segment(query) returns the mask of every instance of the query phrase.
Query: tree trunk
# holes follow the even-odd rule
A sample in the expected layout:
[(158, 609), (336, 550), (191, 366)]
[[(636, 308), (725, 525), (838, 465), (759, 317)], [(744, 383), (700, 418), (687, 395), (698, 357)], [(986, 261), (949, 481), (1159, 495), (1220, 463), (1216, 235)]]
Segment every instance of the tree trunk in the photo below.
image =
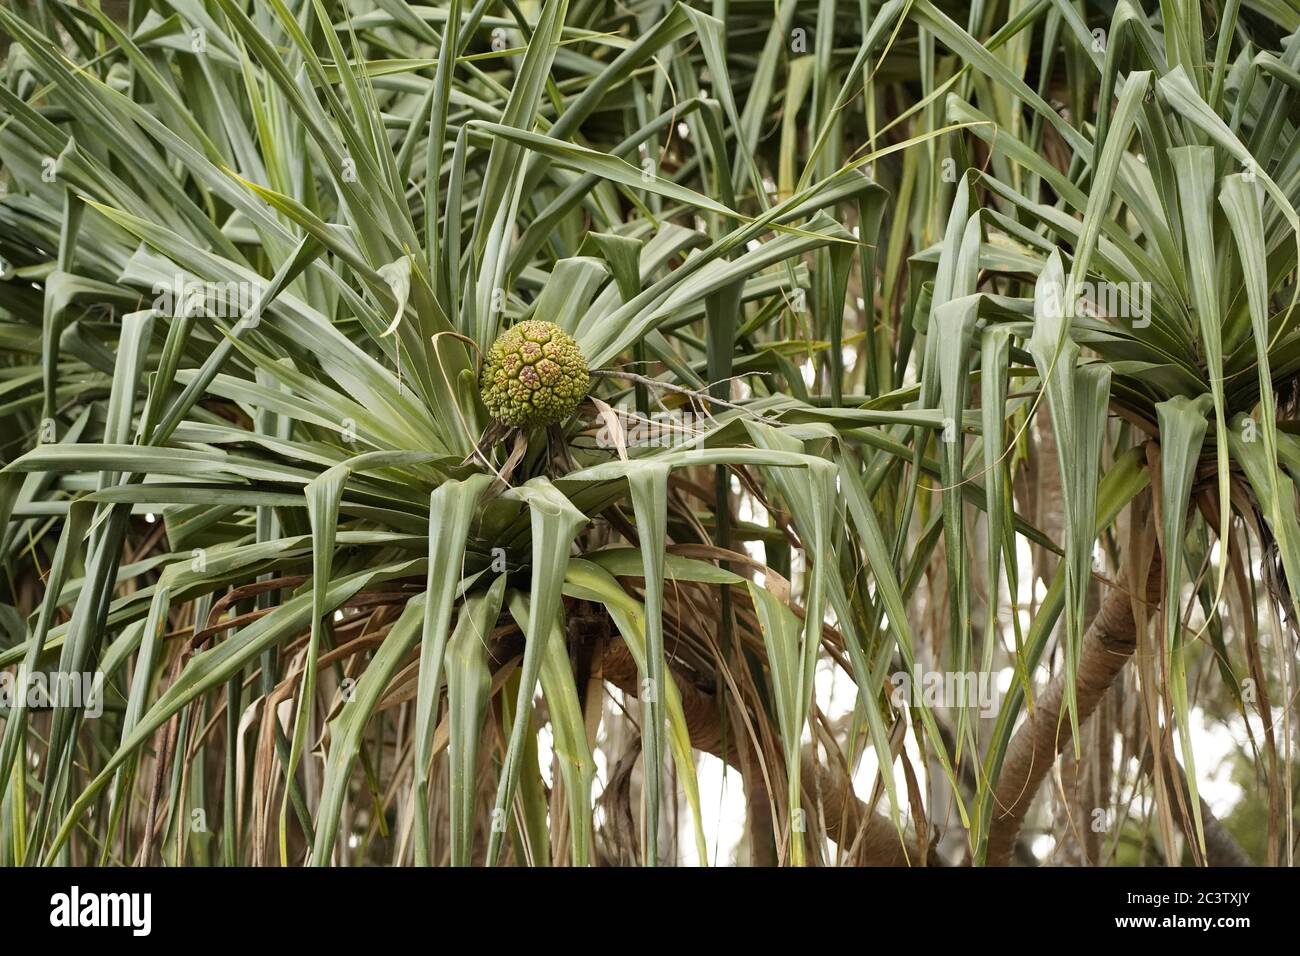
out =
[[(1071, 724), (1064, 718), (1065, 676), (1061, 671), (1038, 697), (1031, 717), (1024, 722), (1010, 741), (998, 780), (986, 854), (986, 866), (1007, 865), (1023, 820), (1042, 782), (1051, 769), (1056, 757), (1072, 740)], [(1093, 712), (1136, 649), (1137, 631), (1131, 596), (1123, 590), (1112, 590), (1103, 602), (1083, 640), (1076, 682), (1077, 715), (1080, 726)], [(1159, 602), (1161, 583), (1160, 557), (1154, 556), (1148, 575), (1145, 599), (1150, 605)]]

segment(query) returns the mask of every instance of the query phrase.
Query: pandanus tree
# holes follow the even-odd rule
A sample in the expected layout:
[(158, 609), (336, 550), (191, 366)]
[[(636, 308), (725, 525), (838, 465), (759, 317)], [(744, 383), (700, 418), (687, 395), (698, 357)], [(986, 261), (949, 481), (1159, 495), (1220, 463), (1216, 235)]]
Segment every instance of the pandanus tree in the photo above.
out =
[[(1269, 805), (1262, 863), (1290, 862), (1293, 650), (1300, 562), (1295, 413), (1300, 15), (1274, 0), (1228, 2), (1210, 31), (1197, 4), (891, 1), (883, 4), (445, 3), (137, 0), (122, 7), (23, 2), (0, 10), (9, 45), (0, 90), (0, 346), (4, 359), (0, 547), (5, 561), (0, 669), (104, 676), (99, 706), (14, 699), (0, 715), (0, 852), (7, 863), (706, 863), (719, 853), (701, 767), (722, 766), (744, 794), (740, 862), (914, 864), (1037, 860), (1020, 829), (1053, 766), (1107, 776), (1102, 809), (1142, 812), (1100, 845), (1058, 828), (1094, 861), (1116, 858), (1135, 825), (1156, 838), (1143, 861), (1243, 862), (1245, 854), (1199, 794), (1195, 714), (1211, 709), (1246, 728)], [(1007, 676), (998, 702), (971, 683), (946, 700), (903, 691), (942, 675)], [(1154, 787), (1150, 803), (1123, 794), (1118, 777)]]
[[(1063, 667), (1028, 722), (987, 750), (992, 789), (988, 860), (1006, 863), (1017, 828), (1057, 751), (1067, 746), (1135, 650), (1141, 649), (1143, 708), (1154, 759), (1172, 762), (1175, 736), (1189, 786), (1172, 790), (1164, 773), (1155, 776), (1162, 803), (1182, 807), (1195, 860), (1235, 863), (1240, 852), (1215, 824), (1210, 847), (1197, 791), (1188, 696), (1188, 647), (1199, 640), (1211, 645), (1226, 686), (1241, 706), (1241, 688), (1260, 676), (1235, 672), (1220, 619), (1229, 575), (1247, 602), (1252, 543), (1270, 607), (1294, 622), (1300, 555), (1296, 538), (1295, 438), (1279, 428), (1278, 393), (1293, 394), (1296, 369), (1296, 250), (1300, 237), (1291, 188), (1294, 136), (1277, 112), (1290, 96), (1284, 81), (1300, 62), (1300, 38), (1289, 36), (1278, 54), (1233, 53), (1235, 8), (1221, 24), (1217, 50), (1207, 58), (1194, 5), (1166, 5), (1161, 38), (1139, 7), (1121, 2), (1107, 30), (1091, 31), (1079, 17), (1062, 17), (1098, 70), (1098, 114), (1091, 141), (1063, 122), (1027, 86), (1014, 89), (1079, 155), (1063, 174), (970, 103), (952, 96), (948, 118), (968, 123), (989, 146), (995, 170), (973, 174), (964, 186), (988, 189), (979, 209), (960, 188), (944, 238), (929, 316), (928, 376), (945, 411), (959, 415), (967, 399), (966, 372), (979, 367), (983, 408), (983, 473), (989, 498), (989, 567), (996, 573), (1003, 543), (995, 513), (1004, 480), (1002, 454), (1010, 375), (1036, 374), (1054, 428), (1061, 477), (1064, 536), (1057, 600), (1049, 598), (1032, 625), (1025, 664), (1033, 666), (1048, 620), (1060, 609)], [(1149, 482), (1153, 500), (1131, 499), (1126, 538), (1103, 549), (1119, 561), (1107, 594), (1085, 627), (1097, 534), (1115, 516), (1106, 485), (1126, 472), (1135, 453), (1141, 456), (1146, 477), (1125, 485), (1127, 495)], [(962, 553), (958, 486), (967, 479), (959, 444), (942, 458), (950, 518), (945, 526), (949, 581), (958, 607), (970, 607)], [(996, 298), (1002, 276), (1018, 276), (1035, 273), (1032, 298), (1019, 302)], [(1000, 174), (1043, 183), (1058, 200), (1049, 208), (1011, 187)], [(994, 239), (1033, 261), (1006, 264), (984, 258)], [(1108, 473), (1099, 473), (1103, 448), (1111, 459)], [(1189, 627), (1193, 606), (1204, 622)]]

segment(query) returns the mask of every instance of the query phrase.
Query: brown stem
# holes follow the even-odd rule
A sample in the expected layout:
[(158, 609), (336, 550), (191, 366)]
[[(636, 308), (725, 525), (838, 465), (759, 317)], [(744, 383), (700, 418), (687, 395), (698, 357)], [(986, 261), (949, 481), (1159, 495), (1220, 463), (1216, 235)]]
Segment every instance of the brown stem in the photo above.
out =
[[(1202, 827), (1205, 843), (1207, 865), (1213, 867), (1250, 867), (1255, 865), (1234, 838), (1213, 813), (1202, 796), (1199, 800)], [(1184, 769), (1175, 761), (1161, 761), (1166, 790), (1172, 792), (1176, 786), (1183, 794), (1182, 805), (1189, 806), (1190, 794)], [(1188, 818), (1189, 814), (1179, 814), (1179, 822), (1188, 841), (1196, 841), (1194, 822)], [(1142, 765), (1143, 772), (1153, 772), (1154, 758), (1152, 748), (1148, 745), (1144, 754)]]
[[(801, 773), (806, 794), (818, 793), (827, 835), (841, 845), (857, 838), (861, 863), (868, 866), (905, 866), (920, 861), (920, 852), (913, 841), (903, 847), (891, 821), (872, 811), (854, 794), (851, 781), (841, 768), (822, 764), (811, 750), (804, 750)], [(693, 748), (713, 754), (745, 774), (746, 768), (732, 734), (724, 747), (716, 698), (687, 681), (678, 681), (681, 701)], [(615, 640), (607, 644), (601, 668), (603, 677), (626, 694), (635, 697), (640, 689), (635, 661), (622, 642)], [(758, 785), (747, 782), (751, 789), (762, 789), (761, 771), (751, 767), (751, 775)], [(767, 802), (766, 792), (750, 798)]]
[[(997, 784), (986, 854), (986, 866), (1007, 865), (1023, 820), (1042, 782), (1051, 769), (1056, 757), (1072, 740), (1071, 722), (1062, 719), (1066, 677), (1061, 671), (1038, 697), (1031, 716), (1022, 724), (1009, 743)], [(1112, 590), (1103, 602), (1084, 637), (1075, 684), (1078, 722), (1082, 724), (1094, 711), (1104, 695), (1136, 650), (1137, 632), (1132, 596), (1123, 590)], [(1145, 601), (1153, 605), (1159, 601), (1161, 582), (1161, 563), (1156, 555), (1148, 572)]]

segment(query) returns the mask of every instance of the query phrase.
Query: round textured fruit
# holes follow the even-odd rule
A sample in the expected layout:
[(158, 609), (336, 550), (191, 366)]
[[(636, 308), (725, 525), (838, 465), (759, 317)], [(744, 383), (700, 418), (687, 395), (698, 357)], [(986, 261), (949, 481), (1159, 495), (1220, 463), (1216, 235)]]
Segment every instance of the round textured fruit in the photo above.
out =
[(489, 349), (481, 377), (481, 395), (490, 415), (504, 424), (517, 427), (540, 427), (555, 423), (568, 416), (585, 396), (591, 383), (587, 364), (576, 341), (552, 322), (529, 320), (519, 323), (500, 335)]

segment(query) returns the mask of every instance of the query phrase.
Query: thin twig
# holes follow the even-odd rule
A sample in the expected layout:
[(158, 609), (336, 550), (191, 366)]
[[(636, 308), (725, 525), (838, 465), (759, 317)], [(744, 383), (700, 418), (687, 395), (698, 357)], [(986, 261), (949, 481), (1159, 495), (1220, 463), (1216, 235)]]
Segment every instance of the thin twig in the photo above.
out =
[(634, 373), (614, 370), (592, 370), (588, 373), (593, 377), (614, 378), (633, 382), (679, 394), (739, 411), (760, 421), (767, 421), (764, 417), (741, 405), (709, 395), (709, 394)]

